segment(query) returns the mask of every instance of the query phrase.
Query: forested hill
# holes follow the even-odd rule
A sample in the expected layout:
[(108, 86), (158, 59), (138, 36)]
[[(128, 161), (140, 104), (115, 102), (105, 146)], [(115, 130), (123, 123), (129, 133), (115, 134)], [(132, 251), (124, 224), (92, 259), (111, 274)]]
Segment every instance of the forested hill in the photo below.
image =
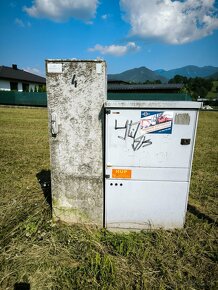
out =
[(142, 83), (148, 81), (155, 81), (159, 80), (163, 83), (167, 83), (169, 79), (173, 78), (176, 75), (180, 75), (189, 78), (201, 77), (204, 78), (212, 77), (216, 80), (218, 72), (218, 67), (208, 66), (201, 67), (190, 65), (184, 67), (170, 70), (166, 70), (160, 69), (153, 71), (152, 70), (148, 68), (143, 66), (138, 68), (134, 68), (129, 70), (127, 70), (118, 74), (109, 74), (108, 77), (109, 80), (120, 80), (130, 82), (138, 83)]

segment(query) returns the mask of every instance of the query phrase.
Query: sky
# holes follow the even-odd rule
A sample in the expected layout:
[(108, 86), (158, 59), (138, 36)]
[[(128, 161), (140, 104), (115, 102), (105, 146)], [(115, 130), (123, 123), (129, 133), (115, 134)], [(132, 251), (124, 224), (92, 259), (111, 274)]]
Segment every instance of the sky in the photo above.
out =
[(0, 65), (10, 66), (15, 63), (20, 68), (39, 75), (45, 75), (45, 59), (93, 59), (100, 58), (106, 60), (109, 73), (119, 73), (128, 69), (144, 66), (152, 70), (163, 69), (167, 70), (188, 65), (207, 66), (207, 65), (218, 66), (218, 0), (32, 0), (0, 0)]

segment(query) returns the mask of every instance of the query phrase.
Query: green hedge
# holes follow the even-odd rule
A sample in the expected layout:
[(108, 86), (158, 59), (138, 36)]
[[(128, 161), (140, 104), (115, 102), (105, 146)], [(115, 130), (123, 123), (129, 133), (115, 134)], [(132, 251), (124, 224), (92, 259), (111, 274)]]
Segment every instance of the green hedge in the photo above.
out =
[(46, 107), (47, 105), (47, 96), (46, 92), (38, 93), (40, 92), (26, 92), (6, 91), (0, 91), (0, 104), (7, 105), (11, 105), (30, 106), (35, 106)]
[[(46, 92), (41, 93), (37, 92), (25, 92), (5, 91), (0, 91), (0, 104), (7, 105), (30, 106), (35, 106), (46, 107), (47, 105), (47, 96)], [(189, 95), (183, 94), (167, 93), (169, 94), (159, 93), (114, 93), (108, 92), (107, 97), (108, 100), (151, 100), (156, 101), (160, 100), (165, 101), (191, 101), (191, 97)]]

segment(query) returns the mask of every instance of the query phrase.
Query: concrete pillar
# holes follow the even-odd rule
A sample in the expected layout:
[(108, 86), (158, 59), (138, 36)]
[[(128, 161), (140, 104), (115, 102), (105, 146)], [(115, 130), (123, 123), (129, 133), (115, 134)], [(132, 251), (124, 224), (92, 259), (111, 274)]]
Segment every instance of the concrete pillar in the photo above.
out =
[(91, 223), (103, 226), (103, 105), (106, 100), (106, 62), (99, 60), (94, 61), (74, 60), (46, 60), (46, 75), (48, 102), (49, 128), (50, 140), (51, 168), (52, 197), (53, 219), (64, 221), (70, 223)]

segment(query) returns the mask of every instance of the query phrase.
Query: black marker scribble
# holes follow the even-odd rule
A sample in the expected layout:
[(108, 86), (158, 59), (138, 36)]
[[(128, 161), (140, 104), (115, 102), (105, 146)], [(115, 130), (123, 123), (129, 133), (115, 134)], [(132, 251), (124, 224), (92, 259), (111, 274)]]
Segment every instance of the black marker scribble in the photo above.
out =
[(144, 147), (152, 144), (152, 141), (149, 139), (146, 140), (146, 135), (142, 135), (135, 139), (133, 139), (133, 142), (132, 147), (134, 151), (138, 150), (142, 147)]
[(118, 126), (117, 121), (116, 119), (115, 122), (115, 130), (125, 130), (124, 135), (125, 136), (119, 136), (117, 137), (123, 140), (126, 140), (127, 136), (128, 137), (133, 139), (132, 147), (134, 151), (136, 151), (140, 149), (142, 147), (144, 147), (152, 144), (152, 141), (149, 139), (146, 140), (146, 136), (145, 134), (137, 137), (138, 131), (139, 133), (140, 122), (137, 122), (133, 123), (132, 119), (131, 121), (127, 120), (124, 126)]

